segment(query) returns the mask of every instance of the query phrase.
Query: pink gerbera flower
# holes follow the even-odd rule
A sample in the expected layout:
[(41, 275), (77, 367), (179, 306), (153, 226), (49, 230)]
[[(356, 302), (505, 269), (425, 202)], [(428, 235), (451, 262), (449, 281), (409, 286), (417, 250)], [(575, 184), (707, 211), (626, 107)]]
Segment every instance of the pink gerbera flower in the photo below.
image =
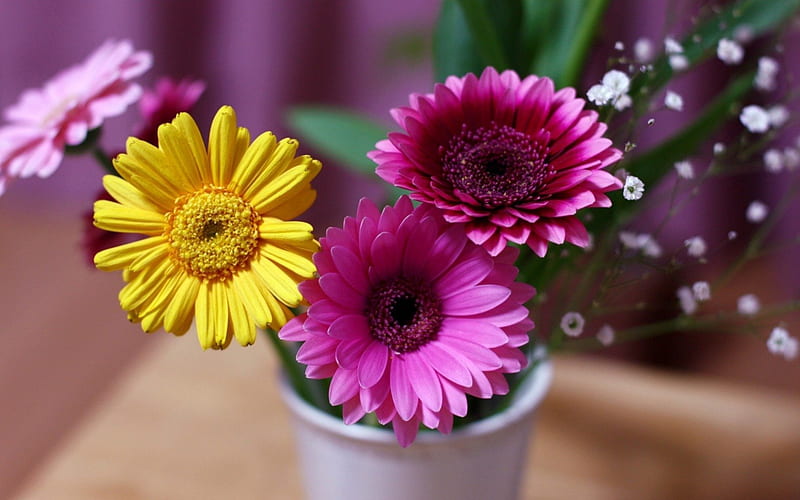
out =
[(483, 399), (509, 392), (504, 374), (518, 372), (527, 362), (519, 347), (526, 344), (533, 324), (523, 304), (535, 294), (531, 286), (513, 281), (518, 271), (513, 264), (519, 250), (509, 247), (494, 257), (467, 240), (462, 226), (446, 223), (437, 209), (424, 205), (414, 209), (408, 196), (380, 212), (372, 202), (362, 198), (355, 218), (346, 217), (343, 228), (330, 228), (320, 241), (321, 249), (314, 257), (320, 278), (302, 283), (299, 288), (310, 304), (307, 313), (292, 320), (280, 332), (281, 339), (304, 342), (297, 354), (297, 360), (307, 365), (306, 374), (309, 378), (331, 378), (329, 398), (332, 405), (343, 405), (344, 422), (351, 425), (368, 412), (374, 412), (382, 425), (391, 422), (399, 443), (406, 447), (414, 441), (420, 424), (449, 434), (454, 417), (467, 414), (466, 393)]
[(509, 241), (528, 245), (539, 257), (546, 254), (548, 242), (560, 244), (566, 241), (582, 247), (588, 244), (588, 234), (576, 215), (578, 210), (588, 207), (608, 207), (612, 203), (604, 193), (621, 188), (621, 182), (603, 169), (620, 158), (621, 154), (604, 135), (607, 126), (597, 121), (597, 112), (583, 109), (585, 102), (575, 97), (575, 89), (565, 88), (556, 92), (550, 79), (530, 75), (523, 80), (513, 71), (498, 72), (488, 67), (479, 78), (471, 73), (462, 78), (449, 77), (444, 84), (436, 84), (433, 94), (411, 94), (409, 107), (394, 108), (391, 113), (405, 133), (390, 133), (387, 140), (380, 141), (369, 155), (377, 164), (377, 175), (394, 185), (410, 190), (413, 199), (432, 204), (443, 210), (446, 221), (465, 224), (468, 237), (494, 255), (500, 253)]
[(0, 128), (0, 195), (4, 190), (5, 186), (11, 178), (32, 176), (47, 177), (57, 169), (63, 157), (65, 146), (81, 144), (86, 138), (89, 130), (99, 127), (106, 118), (118, 115), (139, 98), (141, 91), (140, 87), (129, 80), (140, 75), (150, 67), (153, 57), (147, 52), (135, 52), (129, 41), (107, 41), (90, 55), (84, 62), (63, 71), (49, 81), (40, 89), (30, 89), (24, 92), (17, 103), (6, 110), (5, 117), (8, 123)]

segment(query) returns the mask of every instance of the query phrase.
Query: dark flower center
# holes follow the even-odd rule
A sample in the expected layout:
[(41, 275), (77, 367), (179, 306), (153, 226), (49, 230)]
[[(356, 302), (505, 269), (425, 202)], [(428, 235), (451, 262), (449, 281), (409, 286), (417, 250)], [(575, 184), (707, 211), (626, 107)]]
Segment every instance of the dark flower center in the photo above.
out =
[(402, 353), (413, 351), (434, 339), (442, 322), (441, 303), (429, 285), (421, 280), (399, 277), (379, 284), (372, 289), (368, 305), (367, 316), (372, 337), (382, 342), (395, 352)]
[(498, 125), (493, 122), (488, 126), (471, 129), (464, 125), (461, 132), (452, 138), (446, 146), (440, 147), (440, 151), (444, 178), (455, 188), (470, 195), (487, 208), (494, 208), (511, 205), (534, 197), (554, 171), (547, 162), (549, 133), (543, 131), (533, 136), (524, 133), (506, 125)]

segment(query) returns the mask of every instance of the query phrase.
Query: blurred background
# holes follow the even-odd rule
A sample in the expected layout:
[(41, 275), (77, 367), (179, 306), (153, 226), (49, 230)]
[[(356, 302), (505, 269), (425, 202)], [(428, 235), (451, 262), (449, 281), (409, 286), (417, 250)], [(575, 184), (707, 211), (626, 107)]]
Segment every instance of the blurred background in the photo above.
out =
[[(207, 87), (193, 114), (204, 132), (217, 108), (227, 103), (236, 109), (240, 124), (255, 132), (272, 129), (278, 136), (291, 135), (285, 117), (292, 105), (315, 103), (351, 108), (391, 127), (389, 108), (407, 104), (408, 93), (431, 91), (430, 37), (439, 5), (430, 1), (377, 2), (369, 0), (220, 1), (208, 0), (32, 0), (0, 4), (0, 109), (13, 104), (24, 89), (39, 86), (62, 69), (82, 60), (107, 38), (130, 39), (136, 48), (154, 53), (154, 67), (138, 81), (147, 88), (161, 76), (202, 79)], [(0, 200), (0, 315), (5, 321), (0, 358), (0, 498), (11, 494), (133, 360), (153, 342), (136, 327), (128, 324), (115, 299), (122, 279), (88, 268), (80, 248), (82, 220), (100, 188), (101, 168), (86, 157), (68, 157), (52, 177), (23, 179), (12, 183)], [(770, 354), (761, 338), (698, 333), (674, 335), (597, 354), (794, 393), (800, 388), (800, 362), (788, 363)], [(665, 34), (683, 34), (687, 25), (673, 14), (695, 11), (700, 0), (685, 2), (613, 0), (580, 95), (601, 77), (617, 40), (629, 48), (638, 37), (649, 36), (658, 50)], [(382, 202), (383, 191), (375, 179), (362, 178), (321, 156), (325, 168), (315, 182), (320, 197), (306, 217), (318, 228), (340, 224), (363, 195)], [(748, 230), (739, 220), (751, 198), (735, 196), (744, 185), (753, 188), (753, 178), (722, 185), (716, 195), (700, 198), (683, 221), (694, 229), (681, 226), (668, 230), (665, 238), (681, 242), (688, 232), (707, 234), (735, 229), (745, 236)], [(745, 272), (743, 280), (726, 292), (729, 304), (746, 291), (758, 291), (764, 301), (798, 297), (797, 250), (793, 248)], [(710, 63), (702, 73), (678, 80), (672, 88), (682, 94), (687, 108), (698, 107), (715, 94), (714, 83), (724, 78), (725, 68)], [(124, 116), (107, 120), (101, 142), (108, 151), (119, 150), (140, 119), (134, 105)], [(641, 148), (671, 133), (686, 115), (660, 110), (654, 114), (657, 125), (642, 138)], [(674, 300), (674, 289), (692, 276), (676, 276), (647, 292), (657, 300)], [(785, 180), (760, 175), (758, 189), (764, 199), (770, 199)], [(798, 55), (791, 50), (780, 56), (783, 72), (800, 71)], [(798, 138), (796, 117), (778, 144), (788, 146)], [(797, 238), (797, 223), (779, 229), (784, 237)], [(722, 205), (719, 200), (732, 194), (738, 206)], [(796, 29), (785, 43), (790, 48), (799, 41)], [(800, 334), (800, 325), (792, 320), (789, 332)], [(301, 143), (301, 152), (319, 156)], [(696, 165), (711, 157), (708, 150)]]

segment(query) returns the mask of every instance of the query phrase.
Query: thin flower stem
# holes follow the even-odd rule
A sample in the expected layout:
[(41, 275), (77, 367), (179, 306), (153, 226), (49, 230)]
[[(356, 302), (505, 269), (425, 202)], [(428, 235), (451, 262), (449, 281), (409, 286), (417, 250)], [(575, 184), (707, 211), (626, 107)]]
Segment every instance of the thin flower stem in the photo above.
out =
[(115, 169), (111, 157), (103, 150), (101, 146), (95, 145), (91, 150), (91, 154), (95, 159), (103, 168), (107, 173), (112, 175), (119, 176), (118, 172)]
[(800, 182), (796, 177), (765, 222), (761, 224), (745, 250), (733, 264), (717, 281), (714, 285), (715, 288), (725, 286), (734, 275), (748, 262), (757, 257), (764, 241), (781, 216), (788, 210), (790, 204), (796, 197), (797, 193), (800, 188)]
[[(736, 311), (717, 313), (702, 317), (680, 316), (659, 322), (636, 326), (616, 333), (615, 338), (615, 344), (648, 338), (677, 331), (699, 331), (716, 330), (723, 326), (731, 333), (754, 334), (751, 325), (739, 323), (743, 316)], [(753, 321), (762, 320), (800, 310), (800, 300), (793, 300), (767, 308), (751, 319)], [(563, 344), (564, 351), (575, 352), (587, 351), (602, 347), (599, 341), (591, 336), (579, 339), (569, 339)]]

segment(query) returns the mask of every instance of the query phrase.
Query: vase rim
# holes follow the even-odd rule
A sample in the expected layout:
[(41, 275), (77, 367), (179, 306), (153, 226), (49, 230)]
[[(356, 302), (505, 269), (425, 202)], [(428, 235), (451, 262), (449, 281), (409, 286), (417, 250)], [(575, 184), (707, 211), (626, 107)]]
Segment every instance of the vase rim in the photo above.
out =
[[(540, 346), (532, 356), (537, 364), (515, 391), (512, 405), (500, 412), (453, 430), (451, 434), (442, 434), (436, 431), (420, 432), (411, 447), (429, 444), (434, 444), (457, 439), (467, 439), (481, 437), (498, 432), (507, 427), (530, 416), (540, 403), (549, 389), (552, 379), (552, 363)], [(394, 433), (390, 427), (373, 427), (358, 424), (344, 425), (342, 420), (321, 410), (302, 399), (291, 387), (285, 377), (280, 377), (280, 390), (284, 400), (294, 415), (317, 427), (330, 433), (353, 439), (368, 441), (397, 448), (397, 443)]]

